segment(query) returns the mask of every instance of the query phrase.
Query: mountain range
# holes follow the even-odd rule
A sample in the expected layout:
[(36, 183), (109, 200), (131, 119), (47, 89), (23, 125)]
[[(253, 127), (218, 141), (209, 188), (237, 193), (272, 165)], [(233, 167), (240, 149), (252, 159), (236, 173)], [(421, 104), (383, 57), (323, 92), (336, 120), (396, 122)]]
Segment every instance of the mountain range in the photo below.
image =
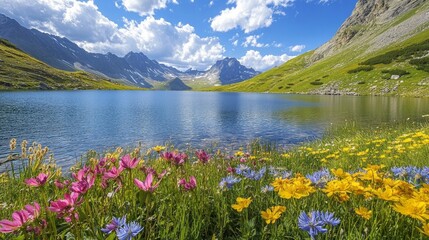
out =
[(4, 38), (31, 56), (55, 68), (67, 71), (77, 71), (81, 70), (110, 79), (117, 80), (124, 80), (130, 84), (141, 87), (148, 88), (156, 87), (161, 88), (170, 80), (178, 78), (186, 84), (190, 86), (205, 86), (222, 85), (236, 83), (250, 78), (256, 76), (259, 72), (241, 65), (237, 59), (233, 58), (227, 58), (218, 61), (209, 69), (205, 71), (190, 70), (183, 72), (173, 67), (167, 66), (149, 58), (142, 53), (130, 52), (123, 57), (110, 53), (105, 54), (93, 53), (88, 52), (66, 38), (61, 37), (41, 32), (35, 29), (28, 29), (22, 26), (16, 21), (0, 13), (0, 38)]
[(280, 66), (267, 71), (251, 79), (231, 85), (211, 88), (210, 90), (219, 91), (279, 92), (292, 93), (342, 95), (383, 95), (406, 96), (429, 96), (429, 1), (423, 0), (358, 0), (356, 5), (351, 15), (341, 26), (333, 38), (319, 48), (305, 53), (291, 60)]

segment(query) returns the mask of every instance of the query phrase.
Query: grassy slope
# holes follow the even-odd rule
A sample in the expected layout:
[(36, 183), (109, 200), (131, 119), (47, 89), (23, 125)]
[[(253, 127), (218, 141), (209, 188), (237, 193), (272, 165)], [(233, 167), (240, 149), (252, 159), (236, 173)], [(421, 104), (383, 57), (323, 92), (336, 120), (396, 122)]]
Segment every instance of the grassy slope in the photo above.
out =
[(139, 89), (135, 87), (112, 82), (102, 78), (83, 72), (67, 72), (53, 68), (31, 57), (7, 42), (0, 39), (0, 90), (21, 90), (44, 89), (128, 89)]
[[(309, 67), (306, 67), (306, 58), (310, 57), (314, 52), (310, 51), (291, 60), (279, 67), (274, 68), (247, 81), (241, 83), (212, 88), (209, 90), (224, 91), (274, 92), (282, 92), (305, 93), (318, 92), (317, 89), (325, 89), (329, 86), (336, 85), (344, 93), (350, 93), (355, 92), (362, 95), (390, 95), (413, 96), (429, 96), (429, 86), (418, 84), (422, 81), (429, 82), (429, 73), (417, 69), (407, 61), (403, 62), (394, 62), (390, 64), (380, 64), (375, 66), (375, 69), (369, 72), (362, 72), (351, 74), (346, 72), (359, 66), (357, 64), (369, 58), (394, 50), (429, 39), (429, 30), (425, 30), (402, 42), (394, 44), (375, 52), (368, 54), (364, 54), (369, 46), (362, 44), (356, 44), (333, 56), (329, 57), (317, 62)], [(411, 73), (396, 80), (385, 80), (386, 75), (380, 72), (387, 69), (402, 69)], [(392, 23), (367, 37), (372, 38), (412, 16), (415, 10), (405, 14)], [(322, 82), (322, 85), (314, 85), (310, 83), (315, 81)], [(397, 85), (397, 91), (391, 90)]]

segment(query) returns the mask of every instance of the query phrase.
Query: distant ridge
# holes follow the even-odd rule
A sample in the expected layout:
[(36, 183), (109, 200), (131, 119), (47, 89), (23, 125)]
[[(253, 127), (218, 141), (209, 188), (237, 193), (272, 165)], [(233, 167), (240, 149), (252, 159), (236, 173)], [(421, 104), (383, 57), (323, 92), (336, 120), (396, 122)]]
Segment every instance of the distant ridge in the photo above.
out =
[(248, 79), (257, 75), (257, 72), (240, 64), (236, 59), (228, 58), (219, 61), (207, 71), (187, 71), (183, 72), (150, 59), (142, 53), (131, 52), (123, 57), (119, 57), (111, 53), (104, 54), (90, 53), (79, 47), (79, 46), (67, 39), (41, 32), (35, 29), (30, 30), (22, 26), (16, 21), (0, 13), (0, 37), (8, 40), (27, 53), (35, 58), (48, 64), (53, 67), (68, 71), (72, 71), (81, 70), (102, 76), (107, 78), (124, 80), (135, 86), (151, 88), (155, 86), (162, 87), (168, 80), (179, 78), (190, 84), (208, 86), (218, 84), (223, 85), (238, 82)]

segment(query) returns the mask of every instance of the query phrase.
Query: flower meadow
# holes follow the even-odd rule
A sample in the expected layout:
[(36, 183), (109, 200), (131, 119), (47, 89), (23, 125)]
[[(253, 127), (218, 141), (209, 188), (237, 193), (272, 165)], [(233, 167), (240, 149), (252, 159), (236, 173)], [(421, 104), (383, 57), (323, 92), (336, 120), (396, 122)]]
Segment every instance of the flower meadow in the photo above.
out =
[(255, 142), (239, 149), (212, 148), (208, 149), (176, 149), (172, 146), (157, 146), (146, 148), (125, 149), (121, 148), (105, 153), (88, 152), (86, 158), (65, 172), (57, 166), (48, 148), (35, 143), (29, 145), (25, 140), (18, 144), (14, 138), (10, 143), (11, 154), (16, 160), (7, 162), (9, 171), (0, 174), (0, 239), (277, 239), (425, 239), (429, 237), (429, 127), (424, 125), (399, 128), (377, 128), (370, 131), (348, 127), (327, 135), (324, 139), (288, 149), (279, 148), (272, 145)]

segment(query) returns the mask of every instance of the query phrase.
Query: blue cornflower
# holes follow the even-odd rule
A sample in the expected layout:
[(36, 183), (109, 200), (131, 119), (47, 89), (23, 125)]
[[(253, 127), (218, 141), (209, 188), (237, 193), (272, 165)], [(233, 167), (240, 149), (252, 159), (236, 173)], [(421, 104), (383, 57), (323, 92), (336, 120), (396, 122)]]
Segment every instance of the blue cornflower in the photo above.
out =
[(235, 173), (236, 173), (240, 175), (244, 175), (246, 174), (251, 170), (249, 166), (242, 164), (238, 165), (235, 169)]
[(318, 234), (327, 232), (326, 225), (336, 226), (340, 223), (340, 219), (334, 218), (334, 214), (329, 212), (313, 211), (308, 214), (307, 214), (303, 211), (299, 214), (298, 220), (298, 224), (299, 228), (303, 230), (308, 232), (312, 240)]
[(316, 212), (311, 212), (309, 216), (303, 211), (299, 214), (298, 220), (298, 224), (299, 228), (303, 230), (308, 232), (312, 240), (314, 237), (320, 233), (324, 233), (328, 231), (327, 230), (324, 226), (323, 222), (319, 219), (317, 217), (315, 213)]
[(269, 185), (266, 185), (262, 187), (261, 190), (262, 193), (270, 192), (274, 191), (274, 187)]
[(280, 177), (284, 179), (289, 178), (292, 176), (292, 172), (290, 171), (284, 170), (280, 170), (277, 168), (271, 166), (270, 168), (269, 166), (269, 174), (274, 177)]
[(242, 172), (242, 175), (248, 179), (255, 180), (259, 180), (265, 175), (266, 169), (265, 167), (264, 167), (259, 170), (260, 171), (250, 170), (246, 172)]
[(126, 218), (125, 216), (121, 218), (119, 218), (113, 217), (112, 221), (106, 225), (106, 227), (101, 229), (104, 233), (109, 234), (113, 231), (115, 231), (120, 228), (124, 226), (126, 223)]
[(394, 176), (400, 179), (408, 182), (418, 187), (419, 186), (423, 183), (429, 183), (429, 168), (427, 167), (420, 168), (413, 166), (407, 166), (405, 167), (395, 167), (391, 168), (391, 170)]
[(223, 178), (219, 184), (220, 188), (224, 189), (225, 187), (229, 189), (231, 189), (235, 183), (237, 183), (241, 181), (241, 179), (233, 177), (234, 176), (228, 176), (224, 178)]
[(324, 188), (328, 181), (332, 180), (332, 177), (330, 173), (327, 169), (322, 169), (322, 170), (315, 172), (312, 174), (307, 174), (306, 177), (307, 178), (317, 187), (320, 188)]
[(324, 223), (333, 226), (337, 226), (340, 222), (341, 221), (337, 218), (334, 218), (334, 213), (326, 212), (316, 211), (316, 215), (318, 215), (317, 217)]
[(142, 231), (144, 229), (139, 224), (135, 222), (132, 222), (128, 224), (124, 224), (124, 226), (118, 229), (116, 233), (117, 236), (119, 240), (130, 240)]

